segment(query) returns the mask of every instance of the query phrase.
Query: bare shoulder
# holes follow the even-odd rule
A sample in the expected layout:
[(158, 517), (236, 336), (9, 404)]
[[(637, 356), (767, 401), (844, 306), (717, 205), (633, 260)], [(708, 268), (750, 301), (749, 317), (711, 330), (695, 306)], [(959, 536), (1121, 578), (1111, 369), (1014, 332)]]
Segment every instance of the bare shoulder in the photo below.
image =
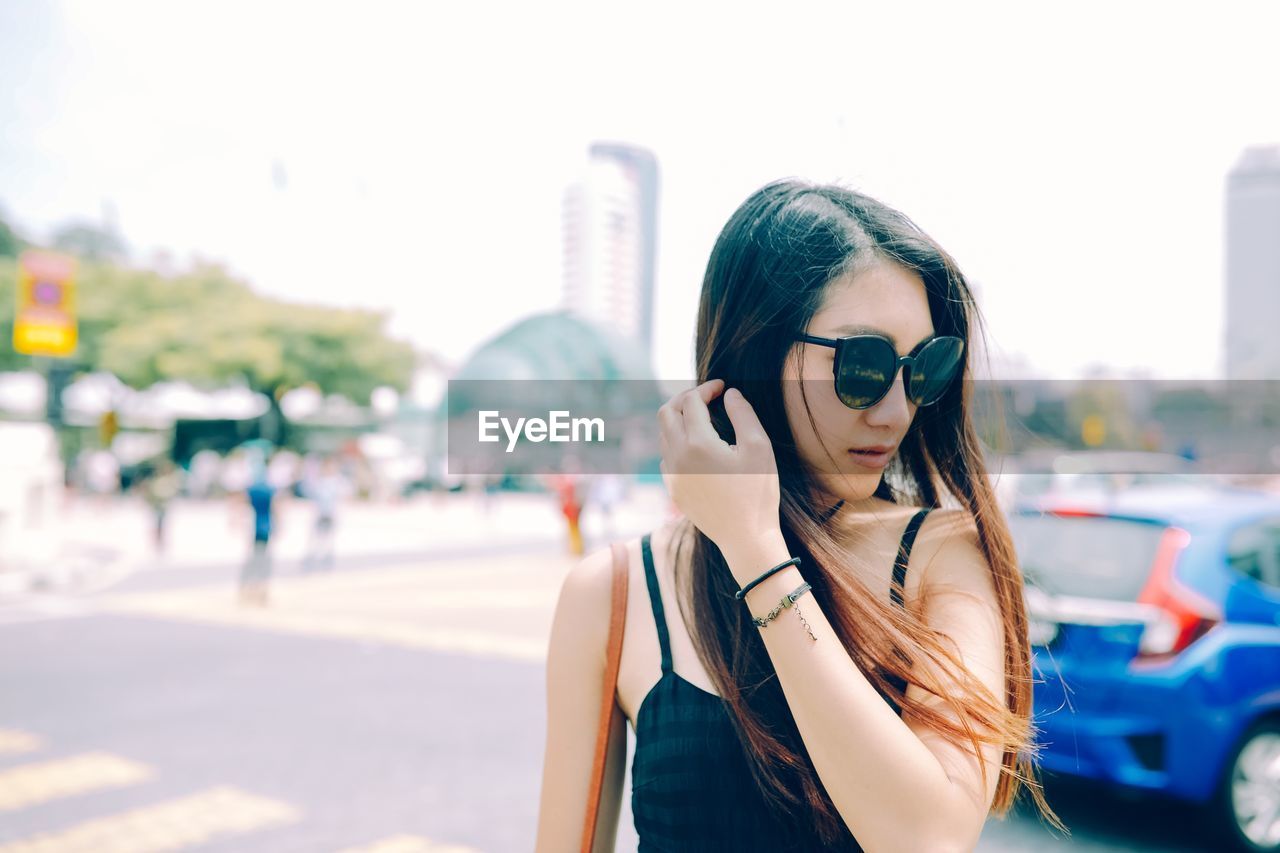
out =
[[(600, 610), (608, 612), (611, 603), (613, 562), (613, 549), (611, 545), (598, 549), (586, 555), (573, 566), (566, 575), (561, 588), (561, 599), (569, 598), (575, 604), (588, 608), (593, 612)], [(624, 540), (618, 540), (623, 546), (630, 563), (634, 565), (641, 557), (641, 535)], [(651, 531), (651, 545), (656, 551), (669, 537), (669, 524)]]
[(594, 612), (598, 606), (607, 607), (611, 595), (612, 547), (603, 547), (584, 556), (573, 565), (566, 574), (562, 583), (560, 593), (560, 599)]
[(994, 603), (995, 594), (991, 576), (991, 566), (983, 550), (976, 522), (968, 509), (940, 508), (930, 512), (923, 523), (918, 535), (919, 546), (926, 551), (922, 581), (928, 593), (934, 594), (961, 591), (981, 597)]
[(602, 657), (608, 632), (611, 609), (613, 557), (611, 546), (596, 550), (584, 556), (569, 569), (561, 584), (556, 610), (553, 647), (570, 647), (580, 650), (599, 649)]
[[(590, 649), (600, 649), (602, 656), (607, 639), (612, 608), (613, 582), (613, 548), (607, 545), (588, 554), (574, 564), (563, 579), (559, 594), (556, 622), (562, 639), (571, 633), (574, 643)], [(641, 535), (619, 541), (625, 549), (628, 568), (628, 587), (633, 588), (637, 581), (643, 582)], [(668, 522), (650, 532), (651, 546), (655, 552), (665, 548), (671, 540), (675, 522)]]
[(969, 510), (961, 508), (935, 508), (930, 510), (921, 527), (921, 536), (927, 531), (930, 536), (937, 538), (950, 538), (958, 536), (970, 536), (977, 542), (977, 527), (973, 517)]

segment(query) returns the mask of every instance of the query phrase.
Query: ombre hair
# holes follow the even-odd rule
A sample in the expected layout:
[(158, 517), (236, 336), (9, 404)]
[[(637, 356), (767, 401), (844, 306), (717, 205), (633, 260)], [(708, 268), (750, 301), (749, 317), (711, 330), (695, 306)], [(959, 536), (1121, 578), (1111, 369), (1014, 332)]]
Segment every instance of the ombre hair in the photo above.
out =
[[(1022, 578), (1007, 523), (999, 508), (985, 468), (982, 448), (970, 418), (971, 328), (981, 320), (968, 285), (953, 259), (907, 217), (870, 197), (843, 187), (788, 179), (770, 183), (752, 194), (731, 216), (713, 247), (704, 277), (696, 330), (696, 382), (722, 378), (728, 387), (742, 387), (773, 444), (781, 487), (780, 522), (790, 553), (802, 558), (806, 576), (845, 648), (864, 675), (904, 711), (979, 758), (983, 745), (998, 745), (1004, 752), (991, 813), (1003, 817), (1025, 790), (1054, 825), (1061, 827), (1035, 777), (1031, 657)], [(945, 492), (974, 519), (999, 604), (1005, 651), (1005, 696), (998, 697), (965, 670), (954, 648), (925, 626), (918, 601), (911, 609), (888, 605), (858, 578), (858, 572), (839, 568), (850, 558), (815, 507), (818, 483), (799, 455), (783, 403), (783, 367), (835, 279), (879, 262), (893, 262), (922, 278), (936, 334), (958, 336), (966, 342), (963, 373), (936, 404), (918, 409), (891, 465), (885, 470), (874, 496), (894, 503), (938, 508)], [(727, 707), (761, 793), (781, 810), (814, 822), (825, 842), (849, 833), (818, 777), (797, 728), (763, 642), (748, 612), (732, 595), (738, 588), (718, 547), (684, 518), (673, 537), (677, 585), (691, 605), (691, 640)], [(960, 721), (904, 694), (902, 681), (943, 697)], [(948, 683), (920, 684), (910, 664), (928, 659)], [(717, 432), (731, 443), (733, 432), (719, 397), (710, 406)], [(680, 577), (682, 542), (689, 545), (688, 577)]]

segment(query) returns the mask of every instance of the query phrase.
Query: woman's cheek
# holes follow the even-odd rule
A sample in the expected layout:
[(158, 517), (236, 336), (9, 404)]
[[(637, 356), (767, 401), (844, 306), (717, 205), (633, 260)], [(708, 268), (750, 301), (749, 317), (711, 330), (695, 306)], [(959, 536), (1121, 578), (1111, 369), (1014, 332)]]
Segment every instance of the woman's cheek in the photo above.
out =
[(818, 435), (813, 433), (806, 423), (806, 433), (805, 438), (801, 443), (802, 456), (807, 464), (815, 471), (830, 474), (839, 474), (841, 461), (838, 449), (833, 445), (829, 437), (825, 449)]

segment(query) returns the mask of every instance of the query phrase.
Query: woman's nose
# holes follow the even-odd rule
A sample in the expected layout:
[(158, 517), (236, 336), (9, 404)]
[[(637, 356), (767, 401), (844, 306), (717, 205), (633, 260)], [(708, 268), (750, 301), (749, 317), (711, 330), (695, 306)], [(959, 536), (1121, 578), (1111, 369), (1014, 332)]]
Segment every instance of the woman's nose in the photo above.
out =
[(906, 379), (903, 368), (900, 366), (889, 392), (873, 406), (865, 410), (865, 420), (871, 424), (880, 424), (890, 427), (903, 427), (910, 422), (914, 407), (906, 395)]

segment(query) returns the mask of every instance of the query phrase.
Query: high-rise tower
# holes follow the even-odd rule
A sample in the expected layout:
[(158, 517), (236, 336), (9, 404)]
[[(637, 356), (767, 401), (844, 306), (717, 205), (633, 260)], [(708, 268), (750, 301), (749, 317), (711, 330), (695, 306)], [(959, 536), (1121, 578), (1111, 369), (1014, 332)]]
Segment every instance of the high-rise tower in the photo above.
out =
[(635, 341), (650, 360), (653, 334), (657, 231), (657, 162), (652, 152), (634, 145), (600, 142), (591, 145), (589, 158), (580, 178), (565, 191), (563, 208), (564, 308), (615, 334)]
[(1280, 379), (1280, 146), (1247, 148), (1227, 179), (1226, 218), (1226, 378), (1231, 379)]

